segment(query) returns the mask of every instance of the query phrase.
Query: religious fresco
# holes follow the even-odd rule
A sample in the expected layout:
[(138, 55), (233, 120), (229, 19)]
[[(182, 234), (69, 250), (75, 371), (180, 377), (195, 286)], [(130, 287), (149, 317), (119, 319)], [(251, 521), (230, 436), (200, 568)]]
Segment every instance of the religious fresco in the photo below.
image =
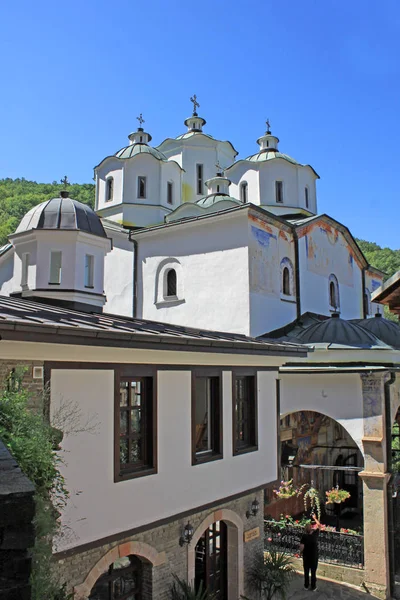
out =
[(263, 228), (250, 224), (249, 258), (250, 266), (250, 292), (267, 295), (272, 294), (276, 295), (279, 294), (279, 280), (277, 276), (279, 272), (278, 239), (277, 233), (273, 228), (263, 223)]
[(307, 259), (307, 270), (327, 278), (331, 273), (335, 273), (340, 283), (354, 288), (354, 254), (344, 238), (339, 232), (329, 225), (323, 224), (316, 224), (312, 229), (310, 228), (306, 234), (305, 239)]

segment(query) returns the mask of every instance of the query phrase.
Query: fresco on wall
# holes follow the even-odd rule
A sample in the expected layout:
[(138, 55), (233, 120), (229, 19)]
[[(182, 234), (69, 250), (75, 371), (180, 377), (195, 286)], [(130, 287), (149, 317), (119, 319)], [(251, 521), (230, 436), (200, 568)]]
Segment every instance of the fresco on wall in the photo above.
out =
[(338, 279), (339, 283), (350, 287), (354, 287), (354, 257), (351, 249), (341, 234), (336, 230), (328, 225), (323, 224), (308, 230), (305, 236), (307, 259), (307, 270), (324, 277), (328, 278), (330, 274), (334, 273)]
[(277, 235), (272, 228), (260, 222), (260, 226), (250, 225), (250, 240), (249, 249), (250, 271), (250, 291), (254, 293), (263, 294), (279, 294), (279, 281), (276, 274), (279, 273), (279, 269), (278, 244)]

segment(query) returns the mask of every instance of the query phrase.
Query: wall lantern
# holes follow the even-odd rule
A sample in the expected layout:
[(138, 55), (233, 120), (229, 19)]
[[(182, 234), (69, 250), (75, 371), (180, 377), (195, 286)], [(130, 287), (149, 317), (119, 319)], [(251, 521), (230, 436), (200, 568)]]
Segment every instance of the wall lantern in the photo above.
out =
[(188, 522), (185, 526), (182, 531), (182, 534), (179, 540), (179, 543), (181, 547), (185, 544), (189, 544), (193, 538), (194, 530), (193, 526)]
[(256, 516), (258, 514), (259, 510), (259, 503), (257, 499), (254, 499), (251, 505), (251, 506), (250, 510), (246, 512), (246, 517), (249, 518), (252, 516)]

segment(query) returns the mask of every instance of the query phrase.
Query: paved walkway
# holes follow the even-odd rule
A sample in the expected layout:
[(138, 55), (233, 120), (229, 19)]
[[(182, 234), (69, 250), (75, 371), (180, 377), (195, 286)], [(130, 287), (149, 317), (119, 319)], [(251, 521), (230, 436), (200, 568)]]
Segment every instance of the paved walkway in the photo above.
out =
[(311, 592), (304, 589), (302, 576), (296, 575), (293, 581), (286, 600), (313, 600), (366, 600), (374, 598), (364, 592), (362, 592), (347, 586), (322, 580), (321, 579), (317, 580), (317, 592)]

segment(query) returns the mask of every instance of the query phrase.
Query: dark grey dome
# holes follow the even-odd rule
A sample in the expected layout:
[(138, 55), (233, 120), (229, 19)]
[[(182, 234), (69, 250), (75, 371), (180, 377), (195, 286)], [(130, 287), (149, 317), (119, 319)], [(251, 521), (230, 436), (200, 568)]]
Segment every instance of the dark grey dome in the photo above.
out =
[(376, 346), (385, 346), (385, 344), (372, 333), (354, 323), (342, 319), (335, 313), (331, 318), (316, 324), (312, 325), (297, 335), (296, 340), (304, 344), (315, 344), (320, 343), (340, 345), (364, 348), (370, 348)]
[(400, 324), (386, 319), (380, 314), (376, 314), (373, 318), (358, 320), (353, 322), (362, 327), (393, 348), (400, 349)]
[(107, 237), (100, 219), (92, 209), (87, 205), (67, 197), (67, 192), (61, 192), (61, 197), (52, 199), (44, 202), (31, 209), (22, 219), (15, 233), (21, 233), (26, 231), (39, 229), (78, 230), (102, 237)]

